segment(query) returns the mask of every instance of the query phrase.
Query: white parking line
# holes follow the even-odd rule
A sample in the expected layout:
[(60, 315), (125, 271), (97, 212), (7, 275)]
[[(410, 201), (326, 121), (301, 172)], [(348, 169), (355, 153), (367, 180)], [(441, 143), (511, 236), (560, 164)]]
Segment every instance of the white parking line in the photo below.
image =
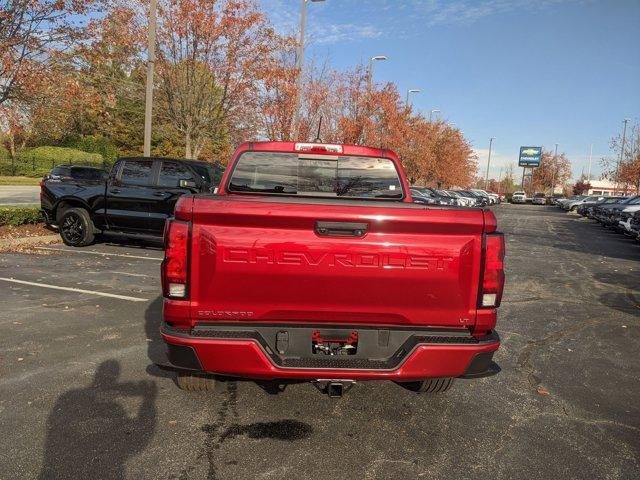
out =
[[(142, 274), (133, 273), (118, 271), (114, 271), (111, 273), (116, 274), (118, 274), (128, 276), (139, 277), (143, 277), (150, 278), (151, 276), (152, 275)], [(102, 274), (105, 272), (92, 272), (98, 274)]]
[(67, 249), (47, 247), (38, 246), (40, 247), (34, 247), (34, 248), (42, 250), (56, 251), (70, 253), (77, 253), (99, 255), (112, 257), (112, 256), (128, 258), (148, 260), (155, 261), (162, 261), (162, 258), (152, 257), (148, 257), (132, 255), (125, 254), (111, 253), (98, 252), (72, 249)]
[(0, 277), (0, 281), (27, 285), (58, 290), (69, 291), (80, 293), (84, 293), (93, 295), (137, 302), (143, 302), (148, 301), (148, 299), (115, 294), (103, 292), (80, 289), (76, 288), (66, 287), (41, 283), (25, 281), (12, 278), (8, 278)]

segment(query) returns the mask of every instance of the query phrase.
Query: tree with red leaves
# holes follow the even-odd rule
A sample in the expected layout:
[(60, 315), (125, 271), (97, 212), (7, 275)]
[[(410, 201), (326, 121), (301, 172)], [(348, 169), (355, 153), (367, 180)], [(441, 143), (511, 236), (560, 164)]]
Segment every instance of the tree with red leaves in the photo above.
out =
[(205, 148), (227, 151), (229, 147), (224, 141), (231, 135), (233, 143), (251, 137), (256, 131), (259, 92), (263, 82), (272, 81), (274, 56), (286, 45), (286, 40), (275, 33), (268, 20), (252, 0), (182, 0), (174, 2), (167, 0), (159, 3), (158, 67), (161, 111), (183, 136), (186, 158), (198, 158)]
[(548, 151), (543, 151), (539, 167), (535, 168), (533, 171), (531, 183), (532, 190), (543, 192), (548, 189), (550, 190), (557, 185), (565, 185), (571, 176), (571, 163), (564, 152), (554, 157), (553, 153)]
[(588, 191), (591, 187), (590, 183), (589, 182), (585, 182), (585, 178), (580, 178), (575, 184), (572, 188), (573, 190), (573, 195), (581, 195), (584, 193), (588, 192)]
[(67, 48), (81, 38), (85, 32), (86, 24), (74, 22), (72, 16), (86, 13), (94, 1), (70, 0), (0, 0), (0, 105), (9, 100), (28, 96), (31, 90), (31, 82), (49, 68), (51, 59), (59, 52)]
[(615, 157), (611, 157), (603, 158), (601, 163), (605, 170), (604, 174), (618, 185), (621, 191), (626, 192), (634, 191), (640, 194), (640, 123), (632, 126), (625, 140), (624, 153), (620, 155), (622, 147), (622, 138), (619, 136), (612, 138), (610, 144), (612, 149), (615, 153)]

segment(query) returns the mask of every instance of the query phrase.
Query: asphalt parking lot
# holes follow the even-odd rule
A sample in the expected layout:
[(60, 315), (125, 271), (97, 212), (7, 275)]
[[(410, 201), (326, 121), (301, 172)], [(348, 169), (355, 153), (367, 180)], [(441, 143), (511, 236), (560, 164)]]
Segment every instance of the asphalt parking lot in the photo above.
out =
[(503, 205), (496, 209), (500, 227), (507, 237), (507, 284), (498, 326), (503, 342), (496, 359), (503, 371), (494, 377), (473, 381), (458, 381), (449, 393), (434, 397), (419, 395), (388, 382), (361, 383), (337, 401), (322, 395), (310, 384), (293, 385), (275, 396), (253, 382), (226, 382), (215, 395), (178, 391), (171, 374), (153, 365), (164, 357), (158, 331), (161, 309), (158, 272), (162, 253), (158, 248), (100, 244), (77, 250), (55, 245), (35, 254), (0, 253), (0, 478), (126, 478), (207, 479), (335, 477), (352, 479), (427, 478), (528, 478), (640, 478), (640, 244), (553, 208), (528, 205)]

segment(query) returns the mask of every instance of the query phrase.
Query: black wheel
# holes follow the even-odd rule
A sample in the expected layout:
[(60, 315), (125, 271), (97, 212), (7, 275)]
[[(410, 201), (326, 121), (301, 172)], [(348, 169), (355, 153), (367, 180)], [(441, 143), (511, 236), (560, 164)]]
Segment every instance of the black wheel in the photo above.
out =
[(214, 377), (204, 374), (197, 374), (182, 372), (178, 372), (176, 381), (179, 388), (186, 391), (214, 391), (216, 385), (216, 381)]
[(70, 246), (79, 247), (91, 244), (94, 240), (94, 226), (87, 211), (81, 208), (70, 208), (64, 212), (59, 223), (60, 233), (64, 243)]
[(415, 392), (431, 394), (443, 393), (450, 389), (454, 379), (451, 377), (446, 377), (444, 378), (434, 378), (421, 381), (400, 383), (403, 387)]

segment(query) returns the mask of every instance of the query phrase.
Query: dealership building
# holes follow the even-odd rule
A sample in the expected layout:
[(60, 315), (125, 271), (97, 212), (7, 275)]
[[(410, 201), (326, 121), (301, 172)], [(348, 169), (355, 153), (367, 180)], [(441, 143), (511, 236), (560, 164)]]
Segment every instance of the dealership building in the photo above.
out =
[[(621, 184), (617, 184), (609, 180), (589, 180), (590, 187), (586, 194), (590, 195), (594, 195), (611, 196), (616, 194), (623, 194), (625, 185)], [(629, 189), (627, 186), (627, 192)]]

